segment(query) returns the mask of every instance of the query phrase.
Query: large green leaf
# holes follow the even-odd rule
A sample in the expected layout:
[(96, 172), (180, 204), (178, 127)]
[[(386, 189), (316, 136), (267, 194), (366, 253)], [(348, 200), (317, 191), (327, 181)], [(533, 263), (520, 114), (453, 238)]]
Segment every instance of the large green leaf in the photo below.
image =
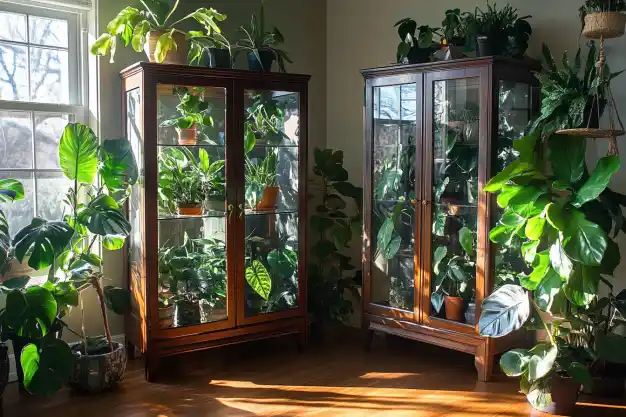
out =
[(468, 227), (464, 227), (459, 230), (459, 241), (461, 245), (465, 251), (469, 256), (472, 256), (474, 252), (474, 239), (472, 231)]
[(129, 141), (125, 139), (116, 139), (112, 140), (105, 140), (102, 144), (100, 151), (101, 164), (100, 173), (104, 182), (108, 189), (112, 192), (125, 189), (130, 185), (135, 184), (138, 178), (138, 167)]
[(546, 218), (541, 215), (539, 215), (529, 219), (525, 227), (525, 233), (528, 239), (535, 241), (539, 241), (543, 234), (546, 223)]
[(562, 207), (555, 203), (550, 203), (545, 207), (545, 212), (546, 218), (552, 227), (559, 231), (564, 231), (565, 227), (565, 222), (562, 211)]
[(110, 286), (105, 286), (103, 290), (105, 301), (106, 306), (116, 314), (121, 315), (129, 314), (132, 310), (131, 298), (131, 294), (129, 290), (124, 289)]
[(513, 349), (503, 354), (500, 360), (500, 366), (503, 371), (507, 376), (514, 377), (521, 376), (526, 370), (529, 361), (532, 355), (529, 350), (525, 349)]
[(536, 145), (540, 138), (540, 133), (538, 129), (536, 129), (528, 135), (522, 138), (513, 141), (513, 146), (515, 150), (519, 152), (519, 161), (534, 164), (536, 160), (536, 156), (535, 149)]
[(621, 165), (620, 160), (618, 156), (608, 156), (600, 159), (595, 169), (589, 178), (581, 188), (577, 191), (575, 199), (572, 203), (574, 206), (579, 207), (586, 203), (599, 197), (606, 188), (612, 177), (619, 169)]
[(542, 187), (538, 187), (529, 185), (524, 187), (523, 189), (510, 199), (509, 206), (514, 212), (521, 216), (526, 218), (530, 216), (538, 214), (545, 209), (545, 204), (542, 208), (535, 203), (548, 191)]
[(563, 288), (568, 300), (578, 306), (588, 306), (595, 298), (598, 291), (598, 286), (600, 279), (599, 269), (595, 267), (582, 266), (575, 267), (573, 272), (568, 281), (564, 284)]
[(292, 278), (298, 267), (298, 257), (296, 251), (285, 249), (280, 251), (276, 250), (270, 251), (267, 256), (267, 260), (274, 276), (282, 280), (288, 279)]
[(255, 292), (264, 299), (268, 301), (272, 286), (272, 280), (265, 266), (259, 260), (254, 260), (250, 266), (246, 270), (246, 279), (248, 283)]
[(436, 248), (434, 253), (433, 256), (433, 272), (437, 275), (439, 275), (440, 271), (440, 264), (447, 254), (447, 247), (445, 246), (441, 246)]
[(24, 188), (22, 183), (14, 179), (0, 179), (0, 202), (4, 202), (15, 201), (20, 200), (24, 198)]
[(21, 263), (28, 252), (30, 255), (27, 265), (36, 270), (40, 270), (49, 266), (53, 263), (56, 257), (63, 252), (74, 234), (74, 231), (68, 223), (59, 221), (55, 222), (48, 222), (42, 219), (34, 218), (30, 225), (19, 231), (13, 240), (13, 245), (15, 248), (15, 256)]
[(492, 178), (484, 188), (484, 191), (489, 192), (497, 192), (508, 182), (518, 177), (523, 176), (531, 175), (537, 172), (534, 166), (531, 164), (517, 160), (512, 163), (499, 173)]
[(97, 171), (99, 162), (98, 155), (98, 140), (93, 131), (88, 127), (79, 123), (69, 123), (65, 128), (59, 144), (59, 154), (60, 166), (68, 179), (73, 180), (77, 180), (82, 183), (92, 184), (95, 178)]
[(550, 259), (552, 268), (554, 269), (563, 280), (567, 280), (571, 275), (573, 270), (573, 266), (572, 262), (567, 255), (561, 246), (560, 242), (555, 242), (550, 249)]
[(57, 311), (57, 303), (52, 293), (44, 287), (34, 286), (24, 292), (17, 290), (13, 290), (7, 295), (6, 304), (6, 309), (4, 313), (4, 320), (8, 326), (20, 336), (36, 339), (45, 336), (48, 332), (56, 317)]
[(608, 244), (601, 263), (600, 268), (600, 273), (605, 275), (609, 275), (613, 276), (617, 267), (618, 267), (621, 261), (621, 256), (620, 252), (619, 245), (611, 239), (606, 240)]
[(102, 236), (116, 235), (129, 236), (131, 229), (131, 225), (121, 212), (119, 206), (113, 198), (102, 193), (95, 198), (83, 209), (79, 210), (79, 221), (87, 227), (92, 233)]
[(552, 398), (550, 388), (548, 382), (544, 381), (538, 381), (533, 383), (528, 390), (527, 399), (535, 409), (541, 409), (547, 406), (552, 402)]
[(536, 346), (531, 350), (532, 356), (529, 361), (528, 366), (528, 378), (530, 382), (536, 381), (546, 376), (553, 369), (558, 353), (558, 348), (552, 345), (543, 343)]
[(605, 360), (615, 363), (626, 364), (626, 337), (613, 333), (606, 334), (602, 332), (599, 332), (597, 340), (597, 350), (600, 357)]
[(583, 386), (587, 389), (592, 389), (593, 379), (590, 372), (588, 367), (578, 362), (572, 362), (567, 368), (567, 372), (569, 376), (573, 378), (576, 382)]
[(551, 309), (555, 298), (561, 289), (563, 281), (559, 275), (551, 267), (537, 287), (534, 293), (535, 297), (535, 301), (538, 307), (545, 312), (549, 312)]
[(20, 359), (24, 374), (24, 386), (28, 392), (35, 395), (42, 396), (48, 396), (52, 395), (65, 386), (70, 377), (74, 358), (70, 348), (67, 343), (59, 339), (53, 338), (47, 338), (42, 343), (40, 348), (33, 344), (29, 344), (22, 350)]
[(526, 276), (526, 275), (521, 276), (520, 281), (521, 286), (531, 291), (535, 290), (544, 278), (550, 269), (550, 259), (549, 254), (546, 250), (540, 253), (537, 253), (535, 258), (532, 264), (533, 270), (530, 275)]
[(558, 135), (553, 135), (549, 138), (548, 145), (548, 159), (551, 163), (552, 171), (558, 180), (571, 184), (578, 182), (582, 178), (586, 165), (585, 166), (586, 138)]
[(483, 301), (481, 316), (479, 322), (479, 332), (482, 336), (491, 337), (503, 337), (522, 327), (530, 315), (530, 305), (528, 296), (526, 292), (522, 287), (512, 284), (508, 284), (503, 286), (494, 292)]
[(574, 260), (589, 266), (596, 266), (600, 265), (607, 246), (607, 235), (597, 224), (589, 222), (581, 212), (574, 210), (571, 213), (566, 223), (565, 234), (565, 242), (563, 247), (567, 255)]
[(154, 53), (154, 57), (157, 63), (162, 63), (165, 59), (170, 51), (177, 51), (178, 47), (173, 37), (174, 31), (173, 29), (162, 34), (157, 41)]
[(500, 193), (498, 194), (497, 201), (498, 206), (502, 208), (506, 208), (508, 206), (509, 202), (517, 193), (521, 192), (524, 187), (519, 185), (511, 184), (504, 184), (501, 189)]

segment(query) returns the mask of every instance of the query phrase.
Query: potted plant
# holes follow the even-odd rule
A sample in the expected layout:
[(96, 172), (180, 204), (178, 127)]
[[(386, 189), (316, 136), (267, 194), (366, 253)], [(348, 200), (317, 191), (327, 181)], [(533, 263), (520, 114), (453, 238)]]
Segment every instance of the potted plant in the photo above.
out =
[(173, 92), (179, 97), (180, 101), (176, 108), (181, 116), (166, 120), (161, 123), (161, 127), (165, 128), (174, 127), (178, 135), (178, 144), (186, 146), (192, 146), (197, 144), (199, 130), (204, 126), (213, 127), (214, 123), (213, 119), (210, 115), (210, 104), (202, 99), (206, 89), (202, 88), (195, 88), (191, 91), (185, 87), (176, 87)]
[(215, 68), (232, 69), (235, 48), (225, 36), (218, 32), (207, 34), (201, 31), (189, 32), (190, 43), (189, 64), (200, 64), (205, 53), (208, 57), (208, 67)]
[(427, 25), (417, 26), (417, 22), (410, 18), (404, 18), (393, 26), (398, 28), (398, 33), (400, 37), (401, 41), (398, 46), (396, 57), (398, 63), (408, 62), (410, 64), (429, 62), (432, 54), (436, 51), (437, 45), (434, 41), (434, 35), (441, 35), (438, 28), (432, 28)]
[(522, 59), (528, 47), (528, 43), (533, 30), (527, 20), (530, 16), (519, 17), (517, 9), (508, 4), (499, 11), (495, 5), (487, 4), (487, 11), (483, 12), (480, 8), (476, 8), (474, 14), (465, 12), (464, 16), (467, 27), (467, 44), (476, 46), (477, 56), (503, 55)]
[(626, 14), (622, 13), (626, 8), (626, 1), (622, 0), (586, 0), (584, 4), (579, 8), (579, 13), (582, 24), (582, 34), (589, 38), (595, 38), (599, 39), (601, 37), (608, 38), (621, 36), (625, 33)]
[(106, 32), (101, 35), (91, 47), (91, 54), (98, 56), (111, 55), (111, 62), (113, 62), (119, 36), (125, 47), (131, 45), (136, 52), (145, 51), (150, 62), (186, 65), (188, 58), (188, 33), (177, 28), (182, 22), (192, 19), (198, 22), (205, 28), (207, 35), (221, 32), (216, 23), (226, 19), (226, 15), (220, 14), (214, 9), (200, 8), (178, 20), (172, 22), (171, 20), (181, 0), (173, 2), (166, 0), (147, 0), (141, 2), (141, 9), (129, 6), (123, 9), (112, 21), (108, 23)]
[(248, 206), (258, 211), (271, 210), (275, 209), (280, 188), (276, 184), (276, 175), (277, 152), (275, 148), (267, 148), (266, 156), (261, 160), (246, 156), (245, 167), (246, 188), (245, 195)]
[(446, 44), (460, 47), (465, 45), (465, 39), (466, 35), (465, 30), (465, 23), (464, 19), (459, 8), (446, 10), (445, 18), (442, 22), (442, 26), (443, 38), (446, 42)]
[(260, 93), (253, 97), (253, 103), (247, 110), (248, 116), (245, 125), (247, 135), (252, 133), (255, 138), (246, 138), (248, 146), (253, 142), (253, 144), (273, 145), (278, 145), (282, 144), (284, 140), (289, 140), (289, 137), (285, 135), (283, 131), (284, 127), (285, 111), (286, 103), (277, 100), (269, 93)]
[(238, 41), (236, 47), (247, 52), (247, 57), (249, 69), (253, 71), (270, 72), (274, 61), (277, 61), (279, 68), (281, 72), (286, 72), (285, 62), (292, 63), (289, 55), (277, 46), (284, 44), (284, 37), (276, 26), (271, 32), (265, 30), (265, 21), (264, 6), (262, 1), (259, 16), (252, 14), (250, 25), (242, 25), (240, 28), (243, 38)]

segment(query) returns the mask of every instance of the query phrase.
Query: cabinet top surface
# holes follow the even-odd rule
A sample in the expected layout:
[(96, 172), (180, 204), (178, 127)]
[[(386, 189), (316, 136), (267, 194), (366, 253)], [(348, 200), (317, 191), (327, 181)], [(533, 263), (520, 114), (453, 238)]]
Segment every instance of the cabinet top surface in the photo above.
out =
[(311, 77), (311, 75), (274, 72), (266, 73), (247, 70), (211, 68), (182, 65), (163, 64), (144, 62), (138, 62), (120, 71), (122, 78), (126, 78), (140, 72), (149, 73), (157, 75), (169, 75), (194, 76), (216, 78), (223, 78), (238, 79), (258, 81), (293, 82), (308, 82)]
[(510, 66), (530, 70), (537, 71), (541, 70), (541, 62), (528, 57), (523, 60), (509, 58), (497, 56), (488, 56), (488, 57), (456, 59), (452, 60), (431, 62), (419, 64), (393, 64), (380, 67), (364, 69), (360, 71), (365, 79), (416, 72), (429, 72), (451, 70), (494, 65)]

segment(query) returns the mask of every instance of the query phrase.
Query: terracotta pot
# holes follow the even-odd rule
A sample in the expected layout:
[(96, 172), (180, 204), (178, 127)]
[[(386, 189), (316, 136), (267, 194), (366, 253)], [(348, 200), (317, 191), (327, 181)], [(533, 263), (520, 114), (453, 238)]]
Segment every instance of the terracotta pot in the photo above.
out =
[[(170, 50), (164, 59), (162, 63), (167, 64), (187, 65), (188, 47), (188, 43), (185, 35), (179, 32), (174, 32), (173, 38), (177, 45), (177, 50)], [(161, 31), (149, 31), (146, 37), (146, 42), (144, 46), (144, 50), (150, 62), (157, 62), (154, 54), (159, 37), (165, 33)]]
[(178, 214), (184, 216), (201, 216), (203, 213), (202, 205), (179, 205), (178, 208)]
[(177, 128), (178, 137), (178, 141), (179, 145), (188, 146), (192, 146), (197, 144), (197, 128), (194, 124), (194, 126), (188, 129), (183, 129)]
[(159, 322), (158, 324), (160, 329), (166, 329), (172, 327), (173, 323), (174, 309), (175, 309), (174, 305), (171, 305), (167, 307), (162, 307), (158, 308), (158, 312)]
[(117, 385), (124, 377), (127, 361), (127, 357), (124, 345), (113, 341), (114, 352), (109, 352), (91, 355), (82, 353), (83, 346), (80, 342), (72, 346), (72, 351), (74, 355), (74, 360), (72, 372), (69, 383), (73, 388), (88, 392), (99, 392)]
[(550, 393), (551, 391), (552, 402), (545, 407), (536, 409), (542, 412), (559, 415), (572, 415), (575, 408), (579, 393), (580, 388), (580, 384), (576, 382), (571, 378), (565, 378), (557, 376), (550, 379)]
[(444, 299), (445, 309), (445, 313), (446, 319), (459, 322), (463, 322), (465, 302), (462, 297), (457, 297), (445, 296)]
[(278, 195), (280, 188), (276, 186), (268, 187), (265, 188), (260, 202), (256, 205), (256, 210), (271, 210), (275, 209)]

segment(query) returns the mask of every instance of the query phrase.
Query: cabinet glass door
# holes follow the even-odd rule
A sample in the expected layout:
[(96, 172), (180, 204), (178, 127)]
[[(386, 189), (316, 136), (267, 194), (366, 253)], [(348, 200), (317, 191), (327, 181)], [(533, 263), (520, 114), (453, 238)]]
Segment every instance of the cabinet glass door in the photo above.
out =
[(428, 280), (430, 304), (430, 316), (474, 326), (475, 320), (473, 313), (476, 299), (478, 207), (479, 196), (478, 165), (481, 128), (480, 118), (481, 78), (477, 77), (431, 80), (429, 88), (431, 118), (429, 151), (431, 168), (430, 227), (428, 237), (430, 241), (430, 251), (428, 264), (429, 276)]
[(226, 88), (157, 84), (158, 104), (157, 146), (158, 207), (153, 209), (158, 210), (158, 270), (159, 328), (163, 330), (201, 324), (228, 321), (228, 267), (226, 197), (227, 186), (225, 169), (226, 151), (226, 117), (227, 99)]
[(268, 314), (296, 312), (300, 304), (299, 293), (299, 201), (300, 94), (292, 92), (259, 90), (244, 90), (245, 119), (243, 140), (244, 160), (240, 167), (244, 170), (244, 192), (245, 202), (238, 213), (243, 214), (244, 244), (243, 253), (239, 262), (243, 262), (243, 276), (239, 280), (243, 287), (239, 294), (242, 304), (239, 311), (244, 317), (255, 317), (260, 320)]
[(415, 308), (415, 227), (417, 223), (416, 196), (416, 173), (415, 166), (418, 111), (417, 100), (417, 83), (410, 84), (372, 87), (373, 105), (371, 164), (372, 170), (371, 209), (371, 254), (369, 300), (374, 308), (393, 309), (393, 315), (413, 319)]

